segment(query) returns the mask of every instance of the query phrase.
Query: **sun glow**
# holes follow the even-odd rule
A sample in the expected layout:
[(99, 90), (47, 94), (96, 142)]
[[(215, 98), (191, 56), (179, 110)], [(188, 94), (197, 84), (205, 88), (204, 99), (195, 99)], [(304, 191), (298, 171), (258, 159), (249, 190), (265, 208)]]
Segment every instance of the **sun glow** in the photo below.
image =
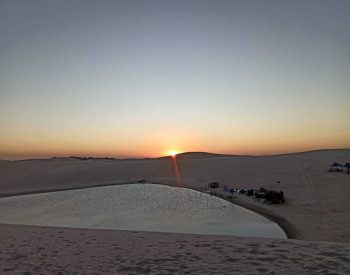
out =
[(177, 151), (173, 150), (169, 151), (168, 150), (168, 155), (173, 156), (171, 157), (175, 157), (178, 153)]

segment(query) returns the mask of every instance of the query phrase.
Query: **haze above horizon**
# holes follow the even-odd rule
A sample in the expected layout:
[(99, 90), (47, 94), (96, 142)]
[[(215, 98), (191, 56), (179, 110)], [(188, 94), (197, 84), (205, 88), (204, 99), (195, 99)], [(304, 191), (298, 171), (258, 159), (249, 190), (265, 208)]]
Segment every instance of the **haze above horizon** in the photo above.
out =
[(250, 154), (254, 155), (284, 153), (327, 148), (350, 148), (350, 30), (350, 1), (224, 1), (154, 1), (34, 1), (1, 0), (0, 8), (0, 158), (11, 159), (76, 155), (99, 157), (159, 157), (172, 152), (203, 151), (224, 154)]

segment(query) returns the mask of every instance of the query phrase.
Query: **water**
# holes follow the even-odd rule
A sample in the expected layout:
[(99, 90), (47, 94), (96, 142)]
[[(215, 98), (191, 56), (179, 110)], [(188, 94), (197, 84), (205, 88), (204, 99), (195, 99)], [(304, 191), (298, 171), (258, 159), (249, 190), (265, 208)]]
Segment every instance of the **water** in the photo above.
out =
[(255, 213), (216, 197), (189, 189), (152, 184), (133, 184), (125, 185), (102, 187), (19, 196), (0, 199), (0, 223), (83, 228), (131, 230), (165, 232), (225, 235), (282, 238), (286, 238), (285, 234), (278, 225)]

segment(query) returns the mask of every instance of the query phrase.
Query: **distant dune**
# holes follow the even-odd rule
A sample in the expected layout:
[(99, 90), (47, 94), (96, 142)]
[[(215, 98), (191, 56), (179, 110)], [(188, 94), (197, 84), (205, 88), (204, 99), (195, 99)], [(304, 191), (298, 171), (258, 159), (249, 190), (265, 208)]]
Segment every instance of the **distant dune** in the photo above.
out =
[[(294, 155), (313, 154), (317, 154), (320, 152), (340, 152), (350, 150), (350, 148), (344, 148), (342, 149), (323, 149), (306, 151), (287, 153), (275, 154), (253, 155), (226, 154), (222, 154), (206, 152), (186, 152), (180, 153), (176, 155), (177, 158), (188, 159), (200, 159), (220, 157), (270, 157), (279, 156)], [(28, 159), (12, 160), (13, 161), (31, 161), (35, 160), (39, 161), (46, 160), (114, 160), (118, 161), (125, 160), (149, 160), (168, 159), (173, 157), (169, 155), (167, 156), (158, 157), (152, 158), (139, 158), (135, 157), (131, 158), (102, 157), (80, 156), (69, 156), (65, 157), (63, 156), (59, 157), (43, 158)], [(8, 160), (0, 159), (0, 161), (12, 161)]]
[(204, 152), (184, 152), (186, 153), (181, 153), (175, 156), (178, 158), (185, 159), (202, 159), (220, 157), (233, 157), (237, 155), (229, 155), (219, 154)]
[[(204, 152), (183, 152), (185, 153), (180, 153), (176, 155), (176, 158), (179, 159), (203, 159), (219, 157), (233, 157), (236, 155), (229, 155), (219, 154)], [(152, 159), (168, 159), (173, 157), (171, 156), (162, 156), (164, 157), (154, 158), (149, 158)]]

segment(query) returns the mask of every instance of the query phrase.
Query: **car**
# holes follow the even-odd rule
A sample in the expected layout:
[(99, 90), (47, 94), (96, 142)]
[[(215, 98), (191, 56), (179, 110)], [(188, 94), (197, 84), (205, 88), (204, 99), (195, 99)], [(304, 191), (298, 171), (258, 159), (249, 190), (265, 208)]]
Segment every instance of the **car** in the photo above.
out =
[(147, 181), (143, 178), (141, 178), (137, 180), (137, 182), (142, 183), (142, 182), (146, 182)]
[(255, 192), (255, 194), (256, 198), (265, 200), (271, 203), (284, 203), (285, 201), (284, 196), (284, 192), (281, 190), (280, 192), (273, 190), (268, 190), (264, 188), (260, 188), (259, 190)]

